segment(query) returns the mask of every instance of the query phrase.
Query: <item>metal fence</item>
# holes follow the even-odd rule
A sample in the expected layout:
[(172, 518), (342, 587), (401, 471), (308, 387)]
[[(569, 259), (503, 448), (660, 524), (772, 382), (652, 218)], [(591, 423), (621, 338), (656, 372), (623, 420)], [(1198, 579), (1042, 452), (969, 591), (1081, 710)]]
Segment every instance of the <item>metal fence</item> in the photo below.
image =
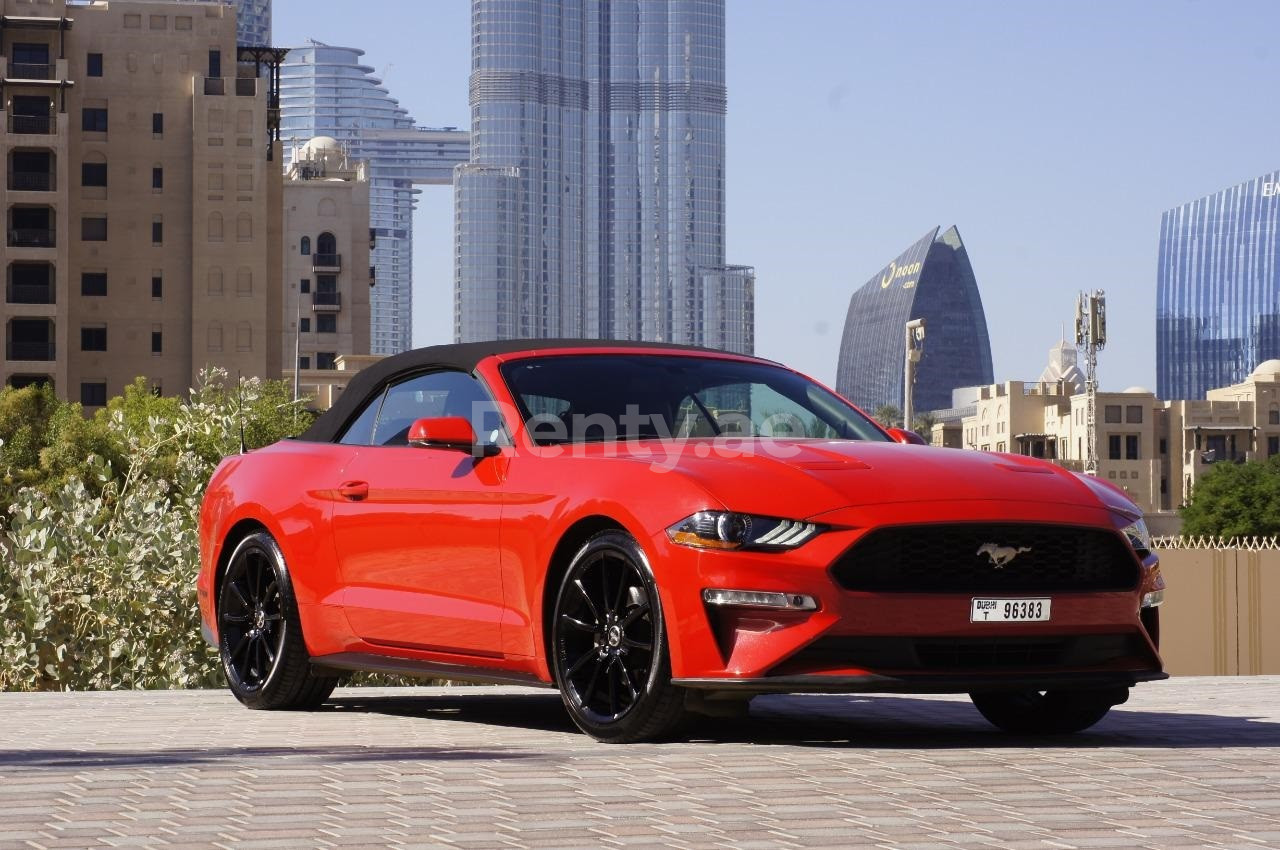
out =
[(1153, 537), (1153, 550), (1212, 550), (1216, 551), (1233, 550), (1240, 550), (1252, 552), (1280, 550), (1280, 536), (1223, 537), (1203, 535), (1199, 536), (1165, 536)]

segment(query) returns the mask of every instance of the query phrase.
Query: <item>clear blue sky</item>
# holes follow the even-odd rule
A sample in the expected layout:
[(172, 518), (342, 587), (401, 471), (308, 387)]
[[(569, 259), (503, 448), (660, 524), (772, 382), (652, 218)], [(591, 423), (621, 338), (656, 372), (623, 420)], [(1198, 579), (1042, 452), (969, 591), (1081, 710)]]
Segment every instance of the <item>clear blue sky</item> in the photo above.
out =
[[(1195, 0), (1083, 2), (942, 2), (823, 0), (728, 0), (728, 258), (757, 268), (757, 350), (833, 383), (843, 320), (851, 292), (932, 226), (957, 224), (970, 252), (991, 328), (996, 379), (1035, 379), (1073, 311), (1078, 289), (1104, 288), (1108, 296), (1110, 345), (1099, 358), (1102, 388), (1154, 387), (1155, 262), (1161, 211), (1280, 166), (1280, 112), (1274, 95), (1280, 68), (1280, 3)], [(421, 124), (468, 126), (469, 2), (457, 0), (275, 0), (274, 41), (288, 47), (308, 37), (366, 49), (368, 64), (385, 71), (390, 90)], [(425, 186), (415, 229), (415, 345), (452, 340), (451, 190)]]

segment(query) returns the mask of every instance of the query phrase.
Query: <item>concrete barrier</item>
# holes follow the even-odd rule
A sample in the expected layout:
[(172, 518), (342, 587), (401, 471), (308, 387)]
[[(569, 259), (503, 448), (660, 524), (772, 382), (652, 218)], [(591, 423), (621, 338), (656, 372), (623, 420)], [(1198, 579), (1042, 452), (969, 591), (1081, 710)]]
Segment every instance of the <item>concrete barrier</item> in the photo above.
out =
[(1180, 548), (1177, 543), (1157, 547), (1168, 588), (1161, 611), (1161, 649), (1167, 671), (1174, 675), (1249, 675), (1280, 674), (1280, 549), (1218, 548)]

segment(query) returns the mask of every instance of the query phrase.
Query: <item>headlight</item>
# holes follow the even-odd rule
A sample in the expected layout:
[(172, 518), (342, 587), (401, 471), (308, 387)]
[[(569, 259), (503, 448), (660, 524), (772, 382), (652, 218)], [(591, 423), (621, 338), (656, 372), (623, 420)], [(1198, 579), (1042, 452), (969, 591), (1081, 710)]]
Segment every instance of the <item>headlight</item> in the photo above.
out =
[(801, 545), (821, 532), (821, 528), (814, 524), (801, 521), (720, 511), (701, 511), (668, 528), (667, 532), (670, 540), (677, 544), (699, 548), (730, 550), (741, 549), (791, 549)]
[(1144, 559), (1151, 553), (1152, 541), (1150, 533), (1143, 519), (1140, 518), (1125, 527), (1122, 531), (1140, 558)]

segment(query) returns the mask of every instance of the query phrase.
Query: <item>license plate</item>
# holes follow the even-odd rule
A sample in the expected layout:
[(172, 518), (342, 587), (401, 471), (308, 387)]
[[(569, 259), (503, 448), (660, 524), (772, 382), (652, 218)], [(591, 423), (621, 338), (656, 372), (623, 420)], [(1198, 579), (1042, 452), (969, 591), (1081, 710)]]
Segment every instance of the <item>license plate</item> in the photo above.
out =
[(1050, 618), (1051, 598), (993, 599), (974, 598), (971, 602), (971, 622), (1027, 622), (1048, 621)]

